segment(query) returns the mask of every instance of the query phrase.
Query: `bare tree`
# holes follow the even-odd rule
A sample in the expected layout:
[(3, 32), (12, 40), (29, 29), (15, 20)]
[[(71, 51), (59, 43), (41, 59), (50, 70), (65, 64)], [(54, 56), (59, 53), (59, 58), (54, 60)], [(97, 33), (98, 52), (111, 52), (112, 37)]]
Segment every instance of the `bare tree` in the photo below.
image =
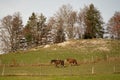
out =
[(14, 12), (12, 23), (11, 22), (12, 26), (12, 31), (13, 29), (12, 33), (13, 37), (12, 36), (13, 40), (12, 46), (13, 45), (12, 47), (14, 49), (11, 51), (15, 51), (19, 49), (20, 48), (19, 43), (20, 45), (20, 40), (23, 36), (22, 33), (23, 27), (22, 23), (22, 19), (19, 12), (15, 13)]
[(75, 36), (75, 31), (76, 33), (75, 29), (78, 27), (74, 25), (77, 24), (77, 12), (76, 11), (72, 11), (68, 20), (68, 25), (69, 23), (68, 30), (69, 34), (68, 34), (70, 39), (74, 38)]
[(107, 30), (108, 28), (108, 32), (109, 32), (111, 36), (113, 36), (118, 39), (120, 39), (120, 12), (115, 12), (115, 13), (111, 19), (109, 20)]
[(16, 12), (13, 16), (9, 15), (4, 17), (1, 21), (1, 25), (2, 27), (0, 33), (1, 39), (2, 41), (3, 51), (6, 52), (16, 51), (18, 48), (19, 42), (18, 44), (19, 38), (18, 38), (20, 34), (21, 36), (20, 32), (21, 34), (22, 21), (19, 11), (17, 14)]
[(4, 52), (8, 52), (11, 51), (13, 41), (12, 36), (13, 38), (12, 33), (12, 25), (11, 24), (12, 20), (12, 16), (9, 15), (5, 17), (1, 20), (1, 26), (2, 26), (0, 34), (1, 34), (0, 37), (1, 35), (2, 45), (2, 49)]
[(78, 14), (78, 20), (79, 26), (77, 30), (79, 35), (77, 35), (81, 38), (83, 38), (84, 33), (86, 28), (85, 19), (86, 13), (88, 9), (88, 6), (86, 6), (82, 9), (80, 9), (80, 12)]
[(48, 22), (47, 26), (49, 31), (47, 37), (48, 43), (52, 44), (55, 43), (56, 39), (55, 40), (57, 32), (57, 28), (56, 21), (54, 17), (51, 17), (48, 21)]
[(73, 31), (74, 33), (73, 29), (74, 30), (73, 26), (74, 28), (73, 24), (74, 25), (77, 19), (77, 12), (75, 11), (73, 11), (73, 9), (71, 5), (70, 4), (66, 5), (62, 5), (62, 8), (61, 6), (57, 12), (56, 11), (55, 18), (58, 24), (60, 21), (60, 25), (62, 21), (62, 25), (61, 25), (65, 34), (67, 40), (68, 39), (74, 38), (74, 34)]

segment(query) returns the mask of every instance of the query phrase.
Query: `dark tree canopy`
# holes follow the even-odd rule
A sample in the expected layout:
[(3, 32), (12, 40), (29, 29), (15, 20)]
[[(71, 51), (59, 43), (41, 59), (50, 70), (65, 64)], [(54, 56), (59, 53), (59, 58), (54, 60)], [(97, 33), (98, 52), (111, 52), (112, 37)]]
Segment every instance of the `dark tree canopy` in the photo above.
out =
[(100, 14), (99, 10), (96, 9), (93, 4), (90, 4), (86, 12), (85, 18), (85, 22), (86, 28), (84, 37), (87, 38), (103, 38), (103, 23), (102, 18)]
[[(29, 45), (33, 45), (31, 44), (35, 45), (34, 44), (37, 46), (41, 44), (42, 44), (43, 40), (41, 39), (46, 38), (45, 37), (47, 33), (47, 28), (45, 22), (46, 22), (46, 18), (42, 13), (39, 15), (34, 14), (36, 13), (32, 13), (32, 15), (30, 16), (26, 26), (25, 25), (24, 33), (26, 34), (24, 34), (27, 40)], [(47, 39), (43, 39), (45, 40)]]

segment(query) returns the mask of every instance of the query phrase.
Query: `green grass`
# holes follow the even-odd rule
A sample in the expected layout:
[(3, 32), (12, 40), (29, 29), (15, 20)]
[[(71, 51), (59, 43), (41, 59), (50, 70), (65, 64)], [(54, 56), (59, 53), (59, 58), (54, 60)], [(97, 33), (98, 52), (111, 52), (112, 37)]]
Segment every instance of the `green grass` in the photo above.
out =
[(113, 74), (111, 75), (87, 75), (73, 76), (4, 76), (0, 77), (0, 80), (119, 80), (120, 78), (120, 74)]
[[(95, 39), (91, 39), (89, 40), (72, 40), (70, 44), (66, 45), (65, 47), (57, 46), (57, 44), (53, 45), (50, 46), (52, 47), (46, 48), (37, 48), (39, 49), (35, 51), (31, 50), (25, 51), (20, 51), (15, 53), (11, 53), (2, 55), (0, 55), (0, 64), (15, 64), (13, 63), (20, 64), (31, 64), (46, 63), (50, 63), (50, 60), (53, 59), (61, 59), (65, 60), (67, 58), (71, 57), (77, 59), (78, 62), (82, 62), (87, 61), (87, 62), (92, 61), (92, 57), (94, 61), (95, 60), (100, 59), (105, 60), (110, 57), (111, 58), (115, 58), (113, 59), (119, 58), (120, 60), (120, 41), (118, 40), (111, 40)], [(106, 47), (109, 50), (107, 51), (106, 52)], [(104, 50), (99, 50), (102, 48)]]
[[(120, 78), (120, 41), (118, 40), (102, 40), (97, 39), (93, 40), (73, 40), (72, 43), (69, 44), (63, 47), (61, 46), (57, 46), (57, 44), (53, 45), (50, 46), (52, 47), (46, 48), (37, 48), (37, 50), (19, 51), (15, 53), (12, 53), (0, 55), (0, 75), (2, 75), (3, 71), (4, 71), (4, 75), (10, 75), (12, 76), (0, 76), (0, 80), (119, 80)], [(67, 64), (64, 65), (66, 66), (65, 68), (61, 67), (57, 68), (53, 65), (50, 64), (50, 60), (53, 59), (62, 59), (64, 60), (69, 57), (77, 59), (77, 60), (80, 65), (81, 66), (70, 66)], [(34, 64), (46, 64), (50, 66), (31, 66)], [(11, 67), (6, 65), (11, 65), (9, 64), (17, 65), (15, 64), (25, 65), (23, 66), (17, 66)], [(94, 75), (91, 75), (93, 65), (94, 67)], [(115, 68), (115, 72), (118, 72), (118, 74), (114, 74), (114, 66)], [(92, 61), (96, 61), (98, 63), (93, 64)], [(24, 75), (22, 76), (16, 76), (18, 75)], [(6, 66), (3, 68), (4, 64)]]
[(15, 75), (59, 75), (57, 76), (64, 75), (69, 75), (67, 76), (76, 75), (81, 75), (92, 74), (92, 67), (94, 67), (94, 74), (113, 74), (114, 72), (114, 66), (115, 68), (115, 72), (120, 72), (120, 65), (119, 63), (120, 61), (115, 61), (109, 62), (111, 63), (104, 61), (99, 62), (94, 64), (88, 63), (86, 64), (82, 64), (78, 66), (75, 66), (65, 65), (65, 67), (60, 67), (58, 68), (53, 65), (45, 66), (22, 66), (14, 67), (4, 66), (6, 67), (1, 66), (0, 69), (0, 73), (2, 76), (3, 70), (4, 68), (4, 75), (12, 75), (10, 76)]
[[(62, 47), (55, 45), (51, 45), (51, 47), (49, 48), (39, 48), (38, 50), (34, 51), (23, 51), (15, 53), (6, 54), (2, 55), (0, 55), (0, 64), (10, 64), (14, 62), (15, 61), (17, 63), (31, 64), (38, 63), (49, 63), (51, 59), (63, 59), (63, 60), (69, 57), (71, 57), (75, 58), (79, 61), (86, 59), (86, 60), (90, 61), (93, 56), (95, 60), (97, 58), (106, 59), (106, 55), (108, 55), (110, 57), (120, 57), (120, 41), (116, 40), (111, 40), (113, 41), (109, 40), (78, 40), (76, 41), (71, 41), (75, 43), (73, 45), (72, 43), (64, 47)], [(105, 49), (107, 47), (108, 50), (109, 48), (109, 51), (101, 50), (99, 50), (100, 48)], [(96, 41), (100, 42), (95, 44), (94, 42), (98, 42)]]

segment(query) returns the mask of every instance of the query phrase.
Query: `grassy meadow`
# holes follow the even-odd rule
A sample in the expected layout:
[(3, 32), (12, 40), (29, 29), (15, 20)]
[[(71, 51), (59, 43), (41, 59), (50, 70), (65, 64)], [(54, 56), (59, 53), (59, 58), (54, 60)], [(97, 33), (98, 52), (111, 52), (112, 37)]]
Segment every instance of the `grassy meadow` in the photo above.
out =
[[(89, 40), (72, 40), (58, 44), (41, 46), (27, 50), (28, 51), (19, 51), (15, 53), (12, 53), (0, 55), (0, 80), (39, 80), (37, 79), (46, 80), (119, 80), (120, 78), (120, 41), (118, 40), (113, 40), (95, 39)], [(71, 66), (67, 63), (65, 63), (65, 67), (56, 67), (52, 64), (50, 64), (50, 60), (55, 59), (60, 59), (64, 60), (67, 58), (75, 58), (78, 62), (78, 66)]]
[(4, 76), (0, 77), (1, 80), (119, 80), (120, 78), (120, 74), (113, 74), (109, 75), (108, 74), (104, 75), (88, 75), (74, 76), (30, 76), (32, 77), (28, 76)]

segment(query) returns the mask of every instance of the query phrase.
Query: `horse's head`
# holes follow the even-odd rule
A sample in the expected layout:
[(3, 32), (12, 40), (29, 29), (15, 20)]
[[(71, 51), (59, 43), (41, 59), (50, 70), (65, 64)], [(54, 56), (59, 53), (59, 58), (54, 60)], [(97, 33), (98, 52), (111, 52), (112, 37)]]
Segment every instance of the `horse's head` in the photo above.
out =
[(50, 64), (51, 63), (52, 64), (56, 62), (56, 60), (51, 60)]

